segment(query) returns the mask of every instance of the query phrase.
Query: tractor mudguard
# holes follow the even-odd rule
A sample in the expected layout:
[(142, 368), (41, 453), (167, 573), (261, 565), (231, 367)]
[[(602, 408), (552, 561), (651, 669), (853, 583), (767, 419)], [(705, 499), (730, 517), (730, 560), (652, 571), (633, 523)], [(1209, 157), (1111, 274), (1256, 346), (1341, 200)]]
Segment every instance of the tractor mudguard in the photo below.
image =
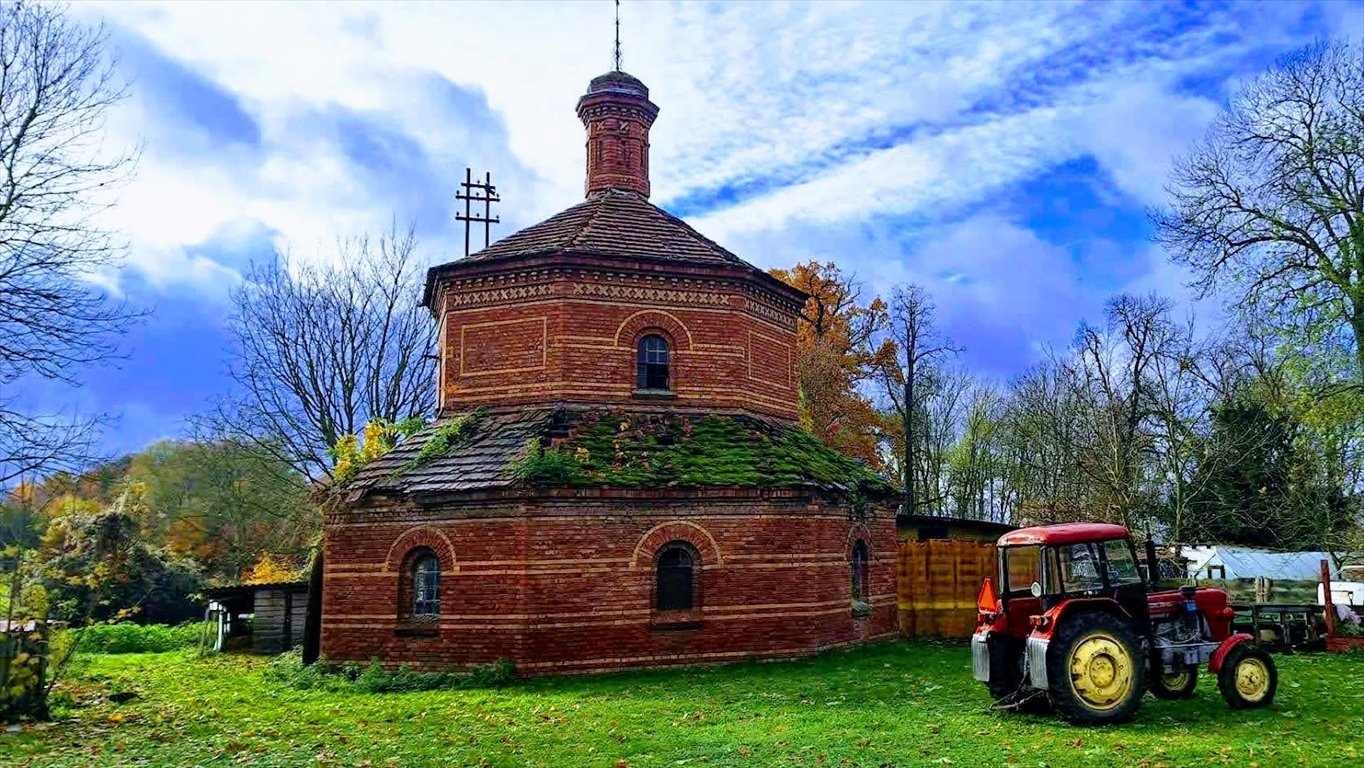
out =
[(1245, 633), (1236, 633), (1224, 639), (1213, 653), (1209, 662), (1209, 671), (1215, 675), (1219, 673), (1226, 656), (1233, 648), (1242, 643), (1253, 640), (1252, 635)]

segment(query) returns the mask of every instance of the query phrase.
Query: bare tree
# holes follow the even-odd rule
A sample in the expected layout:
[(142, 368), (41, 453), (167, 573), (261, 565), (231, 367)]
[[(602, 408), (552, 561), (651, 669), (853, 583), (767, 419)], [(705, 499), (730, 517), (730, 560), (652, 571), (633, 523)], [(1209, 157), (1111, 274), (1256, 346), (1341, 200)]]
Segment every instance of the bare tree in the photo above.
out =
[(898, 422), (903, 438), (901, 447), (900, 472), (904, 485), (904, 513), (917, 514), (920, 508), (921, 494), (917, 493), (915, 472), (920, 462), (919, 452), (927, 420), (923, 411), (925, 399), (931, 390), (929, 383), (934, 367), (960, 350), (941, 334), (935, 323), (935, 305), (927, 292), (919, 285), (907, 284), (894, 289), (888, 311), (886, 334), (882, 347), (880, 370), (882, 389)]
[(1244, 87), (1191, 154), (1177, 162), (1168, 190), (1173, 199), (1171, 209), (1153, 214), (1160, 238), (1179, 262), (1194, 269), (1205, 294), (1225, 279), (1237, 284), (1250, 304), (1292, 326), (1306, 326), (1325, 336), (1347, 327), (1353, 338), (1356, 383), (1364, 384), (1364, 51), (1357, 45), (1322, 42), (1287, 58), (1275, 69)]
[(435, 352), (436, 325), (421, 304), (422, 277), (413, 230), (393, 230), (376, 239), (361, 237), (340, 242), (337, 258), (324, 265), (295, 263), (286, 257), (252, 268), (234, 295), (236, 309), (231, 325), (236, 347), (231, 373), (241, 395), (219, 405), (207, 422), (218, 431), (239, 440), (249, 440), (312, 478), (327, 476), (332, 466), (327, 454), (341, 436), (358, 432), (372, 419), (400, 420), (412, 416), (430, 416), (436, 405)]
[(964, 417), (960, 421), (960, 436), (950, 450), (948, 465), (950, 495), (958, 518), (1004, 520), (1004, 510), (1000, 508), (1002, 486), (1000, 473), (1002, 403), (996, 388), (990, 383), (976, 382), (970, 386)]
[(1012, 382), (1003, 415), (1002, 457), (1003, 495), (1014, 512), (1015, 522), (1024, 523), (1058, 522), (1075, 519), (1085, 511), (1084, 506), (1090, 494), (1088, 480), (1078, 469), (1085, 444), (1083, 423), (1090, 417), (1077, 394), (1079, 388), (1073, 382), (1074, 369), (1054, 353), (1051, 357)]
[(1107, 302), (1105, 327), (1082, 325), (1076, 340), (1073, 382), (1080, 387), (1077, 393), (1091, 417), (1081, 423), (1089, 428), (1084, 438), (1087, 448), (1079, 467), (1091, 478), (1099, 495), (1092, 502), (1111, 512), (1114, 518), (1130, 528), (1150, 501), (1143, 482), (1143, 471), (1151, 445), (1146, 423), (1155, 410), (1151, 380), (1156, 359), (1171, 345), (1175, 330), (1169, 315), (1169, 301), (1152, 296), (1144, 298), (1122, 295)]
[(102, 145), (105, 113), (126, 94), (104, 52), (106, 34), (102, 28), (88, 28), (69, 21), (57, 6), (21, 3), (0, 4), (0, 485), (22, 475), (74, 468), (87, 459), (96, 421), (33, 413), (19, 399), (18, 390), (29, 377), (78, 385), (83, 368), (116, 355), (116, 337), (135, 316), (92, 282), (92, 276), (117, 264), (124, 251), (116, 239), (94, 222), (94, 215), (109, 204), (108, 193), (128, 176), (134, 161), (133, 155), (109, 155)]

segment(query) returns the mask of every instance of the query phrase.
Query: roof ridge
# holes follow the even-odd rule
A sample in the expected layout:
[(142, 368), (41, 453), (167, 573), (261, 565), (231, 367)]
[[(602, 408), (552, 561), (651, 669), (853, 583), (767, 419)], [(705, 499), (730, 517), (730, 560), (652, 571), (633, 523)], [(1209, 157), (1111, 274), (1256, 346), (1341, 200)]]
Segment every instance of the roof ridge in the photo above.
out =
[(591, 230), (594, 223), (602, 211), (604, 202), (607, 196), (614, 190), (609, 189), (598, 195), (594, 201), (590, 196), (584, 203), (593, 202), (598, 204), (593, 206), (589, 215), (573, 236), (568, 239), (568, 246), (572, 247), (576, 246), (583, 241)]
[(728, 249), (701, 233), (684, 220), (670, 213), (666, 210), (644, 198), (643, 202), (665, 217), (669, 221), (680, 227), (689, 234), (695, 237), (714, 249), (722, 253), (731, 260), (750, 266), (748, 263)]

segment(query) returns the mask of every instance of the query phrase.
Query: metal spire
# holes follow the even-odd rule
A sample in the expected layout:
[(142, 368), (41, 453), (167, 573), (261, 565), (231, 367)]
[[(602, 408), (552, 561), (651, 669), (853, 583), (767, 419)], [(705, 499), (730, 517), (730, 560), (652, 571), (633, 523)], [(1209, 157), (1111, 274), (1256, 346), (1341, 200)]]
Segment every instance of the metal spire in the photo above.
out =
[(622, 57), (620, 37), (620, 0), (615, 0), (615, 35), (614, 58), (614, 71), (621, 71), (622, 67)]

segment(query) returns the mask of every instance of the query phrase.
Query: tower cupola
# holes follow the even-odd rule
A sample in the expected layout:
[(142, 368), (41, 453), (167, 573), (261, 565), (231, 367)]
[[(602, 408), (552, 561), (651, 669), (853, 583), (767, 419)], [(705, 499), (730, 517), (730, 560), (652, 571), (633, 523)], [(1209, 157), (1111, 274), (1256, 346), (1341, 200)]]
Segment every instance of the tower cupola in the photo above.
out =
[(647, 198), (650, 193), (648, 153), (649, 149), (649, 130), (659, 111), (659, 107), (649, 100), (648, 88), (638, 79), (622, 71), (614, 70), (592, 80), (586, 93), (578, 100), (577, 113), (586, 128), (586, 194), (590, 195), (610, 189), (629, 190)]

